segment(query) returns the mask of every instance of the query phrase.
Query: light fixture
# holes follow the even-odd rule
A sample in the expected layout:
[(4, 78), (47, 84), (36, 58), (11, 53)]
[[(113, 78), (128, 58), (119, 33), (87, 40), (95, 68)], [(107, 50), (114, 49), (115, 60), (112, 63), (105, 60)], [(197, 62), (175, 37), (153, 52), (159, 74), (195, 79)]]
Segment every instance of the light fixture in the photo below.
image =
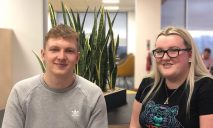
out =
[(107, 4), (117, 4), (121, 1), (119, 0), (102, 0), (102, 3)]
[(119, 8), (119, 6), (104, 6), (104, 9), (109, 10), (118, 10)]

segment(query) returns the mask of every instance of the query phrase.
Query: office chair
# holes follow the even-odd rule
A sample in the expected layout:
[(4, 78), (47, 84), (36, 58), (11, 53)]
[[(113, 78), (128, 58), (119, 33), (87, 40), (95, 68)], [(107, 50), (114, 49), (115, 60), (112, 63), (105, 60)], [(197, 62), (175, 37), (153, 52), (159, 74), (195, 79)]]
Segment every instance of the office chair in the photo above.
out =
[[(124, 58), (119, 61), (117, 65), (117, 75), (118, 79), (117, 82), (119, 83), (116, 83), (120, 86), (122, 85), (119, 85), (121, 80), (122, 81), (123, 81), (124, 86), (122, 86), (128, 89), (130, 89), (131, 85), (132, 87), (134, 83), (133, 76), (134, 78), (134, 55), (131, 53), (129, 54)], [(129, 86), (128, 79), (130, 78), (132, 79), (130, 84)]]

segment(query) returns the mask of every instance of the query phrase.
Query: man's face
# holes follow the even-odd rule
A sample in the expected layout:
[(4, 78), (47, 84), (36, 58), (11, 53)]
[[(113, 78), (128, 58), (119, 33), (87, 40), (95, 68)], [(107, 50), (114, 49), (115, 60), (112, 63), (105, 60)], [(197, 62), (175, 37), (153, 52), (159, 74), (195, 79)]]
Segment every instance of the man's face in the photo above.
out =
[(46, 74), (60, 76), (72, 75), (76, 64), (77, 64), (80, 56), (80, 54), (77, 49), (77, 43), (75, 39), (66, 40), (62, 38), (51, 38), (47, 41), (46, 46), (46, 48), (41, 50), (42, 58), (46, 66)]
[(204, 51), (204, 56), (203, 54), (204, 59), (209, 59), (210, 57), (210, 53), (208, 51)]

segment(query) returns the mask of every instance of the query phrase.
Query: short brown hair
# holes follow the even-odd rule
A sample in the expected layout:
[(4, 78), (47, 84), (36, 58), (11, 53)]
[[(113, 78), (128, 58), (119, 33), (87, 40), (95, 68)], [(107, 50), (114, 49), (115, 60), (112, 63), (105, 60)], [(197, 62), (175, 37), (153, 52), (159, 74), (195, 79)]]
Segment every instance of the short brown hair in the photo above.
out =
[(206, 48), (205, 47), (204, 52), (209, 52), (207, 53), (211, 54), (211, 49), (210, 48)]
[(77, 43), (77, 48), (78, 52), (80, 49), (79, 38), (79, 34), (75, 31), (70, 26), (62, 24), (60, 24), (50, 29), (48, 33), (46, 34), (45, 39), (43, 45), (44, 50), (46, 48), (46, 44), (49, 39), (52, 38), (62, 38), (66, 40), (75, 39)]

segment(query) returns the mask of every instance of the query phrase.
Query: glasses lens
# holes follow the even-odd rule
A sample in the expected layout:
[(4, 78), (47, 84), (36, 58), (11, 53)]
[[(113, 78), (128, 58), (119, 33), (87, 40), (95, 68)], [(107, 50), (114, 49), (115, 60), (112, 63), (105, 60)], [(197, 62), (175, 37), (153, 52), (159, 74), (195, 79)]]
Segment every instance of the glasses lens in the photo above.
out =
[(179, 50), (177, 49), (168, 49), (167, 54), (168, 52), (169, 57), (177, 57), (179, 52)]
[(156, 58), (160, 58), (163, 57), (164, 53), (164, 51), (160, 49), (157, 49), (153, 51), (153, 53)]

